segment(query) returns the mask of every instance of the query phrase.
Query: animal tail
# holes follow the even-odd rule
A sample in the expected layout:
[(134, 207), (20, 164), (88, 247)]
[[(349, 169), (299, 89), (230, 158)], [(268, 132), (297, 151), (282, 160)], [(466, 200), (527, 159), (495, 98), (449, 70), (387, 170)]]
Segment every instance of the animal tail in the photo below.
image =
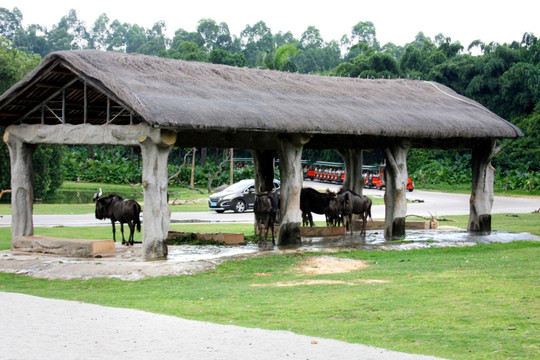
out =
[(141, 227), (140, 216), (141, 208), (139, 204), (137, 203), (135, 204), (137, 205), (136, 212), (137, 216), (136, 217), (135, 222), (137, 226), (137, 231), (140, 232), (141, 232)]

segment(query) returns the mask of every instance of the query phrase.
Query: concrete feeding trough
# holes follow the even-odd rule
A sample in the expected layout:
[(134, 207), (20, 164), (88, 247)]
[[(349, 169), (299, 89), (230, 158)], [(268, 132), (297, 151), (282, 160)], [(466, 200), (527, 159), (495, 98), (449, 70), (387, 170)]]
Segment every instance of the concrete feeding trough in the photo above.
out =
[(240, 233), (196, 233), (173, 231), (168, 231), (168, 239), (172, 239), (180, 237), (194, 237), (200, 240), (215, 241), (224, 243), (228, 245), (234, 245), (244, 243), (244, 234)]
[(17, 236), (16, 240), (12, 242), (12, 250), (28, 252), (37, 252), (60, 255), (74, 257), (84, 257), (111, 256), (115, 254), (115, 245), (112, 239), (106, 240), (74, 239), (56, 238), (32, 235), (33, 236)]
[[(426, 229), (438, 229), (438, 220), (431, 220), (429, 221), (405, 221), (405, 229), (415, 230)], [(366, 224), (366, 230), (384, 230), (385, 224), (384, 220), (368, 220)], [(362, 229), (362, 220), (353, 220), (353, 230), (358, 230), (358, 231)]]

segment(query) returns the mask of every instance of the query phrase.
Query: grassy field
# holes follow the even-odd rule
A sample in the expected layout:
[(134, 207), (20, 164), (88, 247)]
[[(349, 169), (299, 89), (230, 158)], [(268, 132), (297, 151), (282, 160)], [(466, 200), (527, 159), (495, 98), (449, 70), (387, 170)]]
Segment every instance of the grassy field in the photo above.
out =
[(428, 249), (404, 251), (354, 251), (331, 254), (337, 257), (364, 261), (367, 268), (347, 273), (314, 275), (301, 271), (299, 266), (315, 254), (270, 255), (239, 261), (227, 261), (213, 271), (189, 276), (155, 278), (131, 282), (112, 279), (76, 280), (44, 280), (10, 274), (0, 274), (0, 291), (18, 292), (46, 297), (74, 300), (110, 306), (133, 308), (187, 318), (218, 323), (280, 330), (359, 343), (412, 353), (426, 354), (455, 359), (537, 359), (540, 355), (539, 339), (540, 287), (540, 242), (516, 242), (508, 244), (477, 245), (473, 247)]

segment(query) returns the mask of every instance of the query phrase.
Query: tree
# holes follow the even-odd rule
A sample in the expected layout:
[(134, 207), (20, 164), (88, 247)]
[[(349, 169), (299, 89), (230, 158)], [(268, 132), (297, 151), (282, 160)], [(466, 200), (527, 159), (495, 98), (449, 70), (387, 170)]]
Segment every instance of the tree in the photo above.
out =
[(364, 22), (360, 21), (353, 27), (352, 31), (351, 42), (363, 42), (376, 49), (381, 48), (376, 38), (376, 30), (374, 24), (370, 21)]
[(271, 53), (274, 47), (273, 38), (271, 31), (262, 20), (252, 26), (246, 25), (245, 29), (241, 31), (240, 37), (243, 47), (243, 52), (247, 62), (247, 66), (253, 67), (262, 63), (267, 54)]
[(278, 70), (282, 71), (295, 72), (297, 71), (297, 67), (293, 60), (293, 59), (298, 53), (298, 49), (292, 44), (287, 44), (281, 46), (274, 51), (268, 53), (264, 60), (264, 64), (266, 68), (273, 70)]
[(300, 40), (301, 45), (303, 49), (306, 49), (321, 48), (323, 44), (323, 40), (320, 34), (320, 32), (317, 28), (313, 26), (309, 26), (303, 33)]
[(219, 49), (215, 49), (210, 52), (208, 59), (209, 63), (229, 65), (234, 66), (241, 67), (245, 66), (246, 62), (244, 55), (241, 53), (231, 53), (230, 51)]
[(137, 53), (140, 47), (144, 45), (147, 40), (146, 33), (143, 27), (139, 27), (136, 23), (135, 25), (130, 26), (127, 32), (125, 37), (126, 41), (126, 53)]
[(88, 47), (94, 49), (105, 50), (108, 46), (108, 41), (111, 37), (110, 29), (109, 24), (109, 19), (105, 13), (102, 13), (95, 21), (92, 29), (89, 34)]
[(200, 35), (204, 42), (203, 45), (207, 50), (209, 52), (216, 47), (217, 41), (219, 34), (219, 27), (214, 20), (208, 19), (201, 19), (198, 24), (197, 31)]
[(52, 30), (48, 34), (48, 40), (50, 44), (51, 51), (68, 50), (82, 49), (87, 47), (89, 37), (83, 22), (79, 21), (75, 10), (72, 9), (67, 16), (63, 16), (60, 20), (58, 24), (53, 26)]
[(22, 20), (23, 16), (19, 9), (15, 7), (12, 12), (5, 8), (0, 7), (0, 36), (1, 36), (13, 42), (16, 34), (21, 27), (22, 29)]
[(165, 36), (166, 27), (164, 21), (159, 21), (154, 24), (152, 28), (146, 31), (146, 40), (137, 50), (138, 54), (139, 53), (150, 55), (157, 55), (165, 51), (167, 47), (168, 41)]
[(12, 42), (4, 38), (0, 37), (0, 94), (4, 92), (39, 64), (41, 57), (38, 55), (30, 55), (13, 47)]

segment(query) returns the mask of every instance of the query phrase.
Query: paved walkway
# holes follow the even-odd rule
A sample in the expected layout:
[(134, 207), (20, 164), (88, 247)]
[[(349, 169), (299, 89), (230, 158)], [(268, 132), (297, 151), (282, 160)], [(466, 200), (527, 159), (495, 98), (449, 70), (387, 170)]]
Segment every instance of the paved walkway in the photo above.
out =
[(76, 302), (41, 298), (27, 295), (0, 292), (0, 307), (2, 311), (0, 331), (0, 359), (125, 359), (129, 360), (146, 359), (173, 360), (188, 359), (204, 360), (219, 359), (255, 359), (259, 360), (294, 359), (324, 360), (333, 359), (362, 360), (372, 359), (385, 360), (437, 360), (435, 357), (401, 353), (377, 348), (291, 333), (286, 331), (272, 331), (194, 321), (130, 309), (114, 308)]

